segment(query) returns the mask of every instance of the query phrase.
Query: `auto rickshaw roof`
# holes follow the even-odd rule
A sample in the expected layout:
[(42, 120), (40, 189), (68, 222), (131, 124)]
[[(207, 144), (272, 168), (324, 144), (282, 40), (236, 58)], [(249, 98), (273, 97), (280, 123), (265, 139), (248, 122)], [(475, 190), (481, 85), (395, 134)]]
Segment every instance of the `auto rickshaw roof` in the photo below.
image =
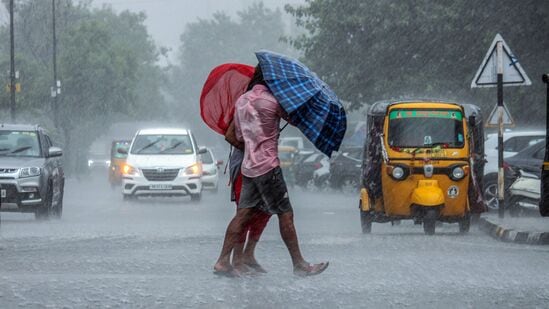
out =
[(463, 107), (465, 112), (465, 116), (473, 115), (478, 118), (477, 122), (482, 120), (481, 111), (479, 107), (473, 104), (461, 104), (454, 102), (449, 102), (441, 100), (425, 99), (419, 99), (415, 100), (400, 100), (396, 101), (392, 100), (380, 101), (376, 102), (369, 108), (368, 112), (368, 116), (378, 116), (384, 117), (387, 113), (390, 106), (398, 104), (409, 103), (434, 103), (451, 104)]

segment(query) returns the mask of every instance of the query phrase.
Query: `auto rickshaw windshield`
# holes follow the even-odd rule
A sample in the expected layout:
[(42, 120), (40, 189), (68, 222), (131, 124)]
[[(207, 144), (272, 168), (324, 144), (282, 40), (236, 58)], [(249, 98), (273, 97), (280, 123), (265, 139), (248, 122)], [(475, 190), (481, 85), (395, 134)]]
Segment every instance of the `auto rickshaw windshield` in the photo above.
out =
[(458, 110), (450, 110), (402, 109), (391, 110), (389, 116), (389, 123), (388, 142), (391, 147), (410, 148), (424, 148), (438, 146), (442, 146), (448, 148), (460, 148), (464, 147), (463, 116), (462, 112)]

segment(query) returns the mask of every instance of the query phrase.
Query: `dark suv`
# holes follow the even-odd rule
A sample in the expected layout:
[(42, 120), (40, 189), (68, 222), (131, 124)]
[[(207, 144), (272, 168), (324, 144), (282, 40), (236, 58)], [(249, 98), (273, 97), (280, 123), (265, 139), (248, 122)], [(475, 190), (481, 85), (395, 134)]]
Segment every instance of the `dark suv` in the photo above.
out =
[(51, 216), (60, 218), (62, 214), (62, 205), (64, 185), (64, 173), (61, 163), (62, 149), (54, 147), (46, 131), (37, 125), (22, 125), (0, 124), (0, 210), (8, 212), (34, 212), (36, 219), (45, 219)]

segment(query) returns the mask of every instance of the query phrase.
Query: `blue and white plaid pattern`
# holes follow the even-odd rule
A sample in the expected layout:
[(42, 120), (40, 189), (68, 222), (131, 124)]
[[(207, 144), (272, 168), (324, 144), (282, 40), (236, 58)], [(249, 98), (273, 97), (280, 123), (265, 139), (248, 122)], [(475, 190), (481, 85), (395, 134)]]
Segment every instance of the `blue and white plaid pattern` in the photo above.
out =
[(264, 78), (270, 90), (290, 117), (290, 119), (317, 148), (326, 155), (331, 156), (332, 151), (338, 151), (346, 130), (346, 115), (343, 107), (336, 95), (318, 76), (299, 61), (270, 51), (258, 51), (256, 55), (262, 70)]

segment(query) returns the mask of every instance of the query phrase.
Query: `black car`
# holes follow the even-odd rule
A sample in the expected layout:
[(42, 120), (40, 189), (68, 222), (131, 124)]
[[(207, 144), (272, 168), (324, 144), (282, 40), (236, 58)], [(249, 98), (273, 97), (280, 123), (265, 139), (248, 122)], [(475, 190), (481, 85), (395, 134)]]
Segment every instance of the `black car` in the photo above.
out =
[(360, 183), (362, 162), (363, 148), (361, 147), (348, 147), (346, 148), (342, 148), (332, 159), (330, 163), (330, 186), (334, 189), (340, 190), (346, 192), (358, 191)]
[(303, 188), (308, 188), (312, 185), (320, 188), (322, 184), (320, 177), (315, 177), (315, 171), (324, 168), (329, 164), (326, 156), (318, 152), (314, 152), (314, 153), (304, 156), (296, 163), (294, 168), (295, 178), (296, 185), (297, 185)]
[(505, 159), (505, 163), (515, 172), (519, 169), (523, 170), (523, 171), (535, 174), (540, 174), (542, 165), (544, 160), (545, 150), (545, 141), (543, 140), (522, 150), (515, 155), (511, 157)]
[(64, 171), (61, 163), (62, 149), (54, 147), (47, 132), (39, 126), (33, 125), (16, 125), (0, 124), (0, 211), (34, 213), (37, 219), (45, 219), (51, 216), (58, 218), (62, 216), (64, 183)]

